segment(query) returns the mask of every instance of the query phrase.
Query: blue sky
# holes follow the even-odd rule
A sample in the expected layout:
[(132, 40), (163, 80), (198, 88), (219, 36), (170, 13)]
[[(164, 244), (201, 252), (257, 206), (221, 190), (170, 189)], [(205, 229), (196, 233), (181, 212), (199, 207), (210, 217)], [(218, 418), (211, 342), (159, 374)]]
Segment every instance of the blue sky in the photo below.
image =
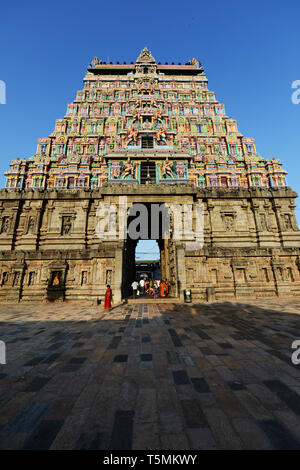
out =
[(159, 260), (160, 258), (160, 253), (158, 245), (156, 241), (152, 240), (140, 240), (137, 245), (136, 250), (136, 259), (139, 260)]
[(60, 1), (54, 0), (50, 2), (26, 1), (9, 2), (5, 0), (1, 2), (1, 23), (0, 80), (5, 81), (7, 89), (7, 104), (0, 106), (0, 186), (5, 185), (3, 174), (14, 157), (28, 158), (35, 152), (37, 139), (51, 133), (56, 119), (64, 116), (67, 104), (74, 99), (76, 91), (82, 88), (82, 80), (89, 62), (96, 55), (104, 61), (135, 61), (141, 49), (147, 45), (158, 62), (184, 62), (194, 57), (198, 58), (203, 64), (209, 80), (209, 88), (215, 91), (217, 99), (224, 104), (227, 114), (237, 120), (239, 130), (246, 136), (255, 137), (258, 152), (266, 158), (275, 156), (281, 159), (288, 174), (288, 184), (300, 194), (299, 161), (300, 104), (291, 104), (292, 82), (300, 79), (300, 30), (299, 26), (300, 2), (296, 0), (280, 2), (261, 0), (233, 0), (208, 2), (199, 0), (142, 2), (138, 1)]

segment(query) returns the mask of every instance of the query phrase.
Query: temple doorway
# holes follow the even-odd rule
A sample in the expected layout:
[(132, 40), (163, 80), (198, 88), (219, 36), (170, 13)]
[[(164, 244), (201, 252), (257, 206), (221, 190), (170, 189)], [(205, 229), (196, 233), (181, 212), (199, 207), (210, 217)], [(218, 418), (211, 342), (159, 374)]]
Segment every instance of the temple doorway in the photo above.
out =
[[(127, 237), (124, 241), (123, 251), (122, 274), (122, 298), (129, 298), (132, 294), (132, 289), (131, 285), (134, 280), (138, 280), (143, 275), (156, 280), (167, 279), (169, 283), (170, 291), (170, 296), (177, 297), (178, 293), (177, 268), (176, 246), (171, 237), (172, 232), (169, 225), (165, 223), (167, 207), (163, 204), (160, 205), (160, 212), (159, 217), (155, 222), (154, 219), (158, 204), (147, 203), (141, 205), (141, 212), (147, 208), (147, 220), (143, 219), (143, 222), (146, 228), (138, 225), (138, 219), (140, 216), (139, 210), (135, 208), (128, 217), (127, 224)], [(131, 222), (137, 226), (140, 233), (133, 233), (130, 229)], [(156, 237), (151, 236), (155, 232)], [(155, 225), (155, 230), (152, 230)]]

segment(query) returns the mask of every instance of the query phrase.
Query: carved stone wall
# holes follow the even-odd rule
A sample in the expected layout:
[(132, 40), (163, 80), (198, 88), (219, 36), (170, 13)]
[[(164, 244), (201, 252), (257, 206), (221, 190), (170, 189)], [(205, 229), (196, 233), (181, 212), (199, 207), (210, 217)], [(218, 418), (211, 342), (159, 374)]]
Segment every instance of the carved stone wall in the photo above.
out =
[(192, 288), (193, 299), (206, 300), (208, 287), (214, 287), (216, 300), (268, 296), (300, 295), (300, 236), (294, 212), (296, 193), (289, 188), (213, 188), (199, 189), (190, 184), (160, 185), (126, 185), (113, 184), (94, 190), (0, 190), (0, 301), (92, 299), (103, 296), (107, 282), (112, 285), (115, 303), (121, 300), (122, 284), (126, 275), (126, 257), (122, 256), (125, 241), (118, 237), (114, 240), (101, 239), (95, 234), (98, 221), (97, 208), (104, 203), (115, 204), (120, 211), (120, 197), (126, 197), (127, 208), (134, 203), (202, 204), (204, 215), (204, 246), (200, 249), (188, 251), (184, 240), (170, 240), (164, 244), (163, 255), (166, 266), (163, 271), (169, 274), (171, 282), (171, 294), (182, 297), (184, 288)]

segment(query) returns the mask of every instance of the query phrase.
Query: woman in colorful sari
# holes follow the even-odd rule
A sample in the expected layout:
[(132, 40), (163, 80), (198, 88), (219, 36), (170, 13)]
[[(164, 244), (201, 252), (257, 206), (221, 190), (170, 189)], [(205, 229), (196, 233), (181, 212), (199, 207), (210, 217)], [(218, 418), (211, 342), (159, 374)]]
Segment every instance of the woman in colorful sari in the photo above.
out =
[(104, 307), (105, 309), (109, 309), (111, 308), (112, 292), (112, 288), (111, 290), (110, 285), (107, 285), (107, 289), (105, 293), (105, 298)]
[(153, 290), (154, 284), (152, 279), (150, 280), (149, 289), (149, 295), (153, 295)]
[(148, 278), (145, 282), (145, 294), (148, 295), (149, 295), (149, 288), (150, 284)]
[(165, 295), (165, 284), (163, 280), (161, 280), (159, 288), (160, 288), (160, 297), (165, 297), (166, 293)]

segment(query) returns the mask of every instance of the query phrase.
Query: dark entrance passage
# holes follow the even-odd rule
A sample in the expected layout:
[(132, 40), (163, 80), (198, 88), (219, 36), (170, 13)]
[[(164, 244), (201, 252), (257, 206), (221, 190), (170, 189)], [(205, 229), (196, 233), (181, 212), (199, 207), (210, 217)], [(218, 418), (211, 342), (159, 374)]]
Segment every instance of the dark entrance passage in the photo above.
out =
[(160, 261), (152, 261), (147, 260), (143, 261), (137, 261), (135, 262), (136, 270), (136, 277), (138, 281), (141, 277), (146, 277), (153, 280), (160, 280), (161, 278)]
[[(155, 277), (159, 279), (167, 279), (170, 287), (170, 296), (177, 297), (177, 274), (176, 251), (174, 241), (169, 238), (171, 233), (170, 228), (166, 221), (168, 217), (168, 209), (163, 203), (162, 205), (147, 203), (135, 208), (133, 204), (132, 215), (129, 215), (127, 222), (127, 238), (124, 243), (123, 254), (122, 287), (122, 297), (125, 298), (132, 296), (132, 290), (131, 286), (132, 282), (138, 278), (141, 273), (147, 274), (152, 277), (155, 273)], [(158, 245), (159, 255), (156, 260), (150, 259), (139, 260), (141, 261), (148, 261), (149, 265), (139, 265), (136, 255), (137, 243), (142, 240), (152, 241)], [(147, 215), (146, 219), (141, 216), (141, 212), (145, 212), (146, 209)], [(155, 238), (152, 236), (155, 232)], [(133, 225), (134, 230), (131, 229)]]
[(151, 161), (148, 161), (148, 158), (146, 161), (142, 161), (141, 166), (141, 184), (146, 184), (151, 183), (155, 184), (156, 182), (156, 169), (155, 162)]
[[(157, 243), (159, 250), (158, 260), (145, 259), (143, 260), (136, 258), (136, 249), (138, 244), (142, 240), (133, 240), (127, 237), (123, 252), (123, 265), (122, 288), (122, 298), (130, 297), (132, 293), (131, 283), (135, 280), (139, 281), (142, 278), (148, 277), (150, 279), (161, 279), (161, 259), (164, 258), (164, 240), (151, 240)], [(148, 258), (152, 258), (149, 254)]]

